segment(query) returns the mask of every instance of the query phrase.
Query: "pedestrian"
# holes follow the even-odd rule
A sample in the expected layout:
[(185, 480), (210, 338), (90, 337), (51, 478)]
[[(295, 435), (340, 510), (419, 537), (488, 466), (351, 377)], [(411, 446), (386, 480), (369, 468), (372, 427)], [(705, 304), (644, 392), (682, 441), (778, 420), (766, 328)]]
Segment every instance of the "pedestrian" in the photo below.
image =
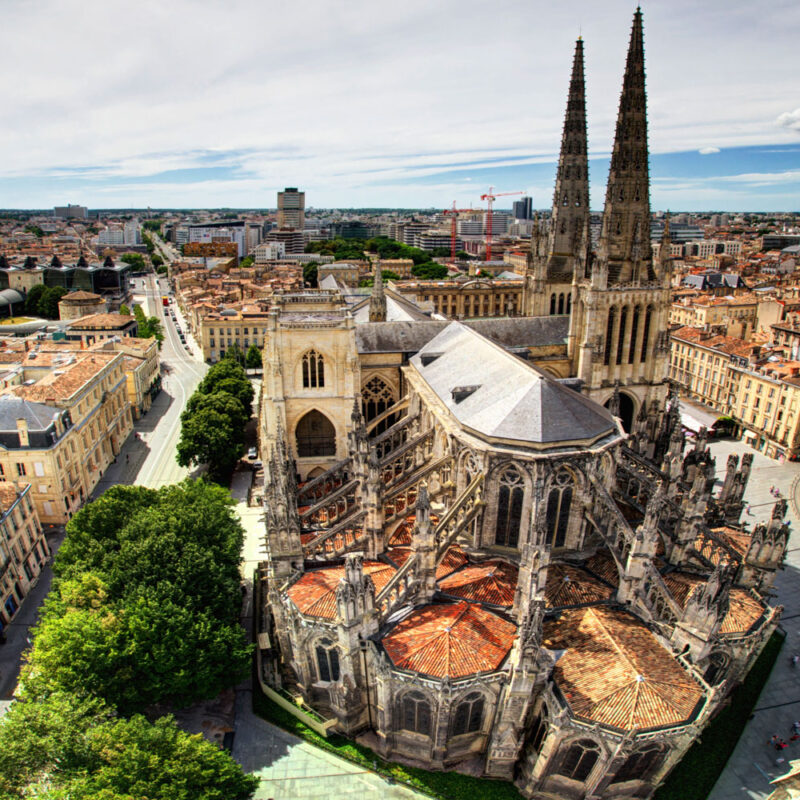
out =
[(771, 738), (768, 743), (774, 746), (776, 746), (779, 740), (778, 734), (774, 734)]
[(774, 494), (775, 489), (774, 485), (771, 485), (769, 490), (771, 494)]
[(792, 726), (794, 730), (796, 733), (800, 733), (800, 721), (795, 721)]
[(800, 658), (797, 654), (796, 654), (791, 657), (791, 661), (792, 667), (796, 667)]
[(130, 455), (128, 454), (126, 454), (126, 463), (130, 463)]
[(751, 508), (750, 504), (747, 504), (746, 509), (746, 514), (748, 515), (752, 515), (751, 512)]

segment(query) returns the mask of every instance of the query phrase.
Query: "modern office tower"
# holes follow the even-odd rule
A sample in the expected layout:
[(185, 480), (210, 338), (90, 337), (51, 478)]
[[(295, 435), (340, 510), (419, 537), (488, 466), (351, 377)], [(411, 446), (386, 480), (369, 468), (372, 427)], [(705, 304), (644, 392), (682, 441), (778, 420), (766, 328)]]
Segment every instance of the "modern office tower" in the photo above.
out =
[(88, 216), (88, 211), (87, 207), (69, 204), (64, 207), (54, 207), (54, 217), (61, 219), (86, 219)]
[(515, 220), (530, 220), (533, 218), (532, 203), (532, 198), (529, 196), (525, 196), (513, 203), (513, 210), (512, 215)]
[(282, 229), (287, 228), (298, 230), (304, 229), (304, 221), (305, 193), (299, 191), (294, 187), (286, 187), (283, 192), (278, 192), (278, 228)]

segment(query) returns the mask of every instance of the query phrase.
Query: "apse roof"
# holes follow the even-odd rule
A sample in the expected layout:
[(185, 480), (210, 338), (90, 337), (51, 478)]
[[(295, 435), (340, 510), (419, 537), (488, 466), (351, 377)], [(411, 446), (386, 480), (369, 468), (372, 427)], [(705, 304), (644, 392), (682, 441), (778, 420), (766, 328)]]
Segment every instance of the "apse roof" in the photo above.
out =
[(593, 444), (602, 439), (620, 435), (617, 426), (609, 411), (586, 397), (545, 375), (461, 323), (452, 322), (425, 345), (411, 360), (411, 364), (462, 426), (483, 437), (514, 443), (543, 446)]

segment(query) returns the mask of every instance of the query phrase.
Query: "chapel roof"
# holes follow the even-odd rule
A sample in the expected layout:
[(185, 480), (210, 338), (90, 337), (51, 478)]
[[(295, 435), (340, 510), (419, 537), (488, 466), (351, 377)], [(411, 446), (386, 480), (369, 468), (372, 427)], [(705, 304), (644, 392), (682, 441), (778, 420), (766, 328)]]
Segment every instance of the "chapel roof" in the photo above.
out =
[(547, 574), (545, 589), (546, 605), (550, 608), (581, 605), (606, 601), (612, 598), (614, 590), (582, 569), (567, 564), (555, 563), (549, 566)]
[(544, 623), (543, 645), (550, 650), (563, 651), (554, 668), (554, 679), (574, 715), (582, 720), (624, 730), (645, 730), (684, 724), (693, 719), (703, 695), (702, 689), (659, 642), (643, 623), (633, 616), (622, 611), (605, 607), (585, 607), (566, 611)]
[(439, 588), (442, 593), (473, 601), (508, 607), (513, 605), (519, 572), (517, 567), (500, 560), (495, 559), (479, 564), (471, 564), (451, 574), (439, 582)]
[(516, 634), (516, 625), (474, 603), (463, 601), (455, 604), (430, 604), (415, 610), (381, 640), (390, 659), (396, 667), (440, 678), (455, 678), (498, 669), (510, 651)]

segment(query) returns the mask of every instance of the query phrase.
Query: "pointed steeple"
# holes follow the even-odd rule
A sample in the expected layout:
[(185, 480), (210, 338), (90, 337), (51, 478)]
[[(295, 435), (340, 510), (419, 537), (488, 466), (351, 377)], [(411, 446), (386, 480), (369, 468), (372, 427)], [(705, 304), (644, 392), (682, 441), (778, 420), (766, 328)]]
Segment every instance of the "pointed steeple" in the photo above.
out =
[(618, 114), (614, 144), (611, 159), (601, 234), (598, 250), (599, 259), (607, 269), (608, 284), (648, 282), (655, 278), (650, 243), (649, 175), (642, 14), (638, 7), (634, 17)]
[(385, 322), (387, 318), (387, 305), (384, 290), (380, 260), (376, 258), (374, 266), (374, 279), (370, 301), (369, 310), (369, 322)]
[(575, 266), (576, 257), (580, 256), (584, 230), (589, 214), (588, 146), (586, 121), (584, 65), (583, 41), (580, 37), (576, 43), (558, 167), (556, 178), (548, 244), (548, 273), (568, 273), (570, 278)]

